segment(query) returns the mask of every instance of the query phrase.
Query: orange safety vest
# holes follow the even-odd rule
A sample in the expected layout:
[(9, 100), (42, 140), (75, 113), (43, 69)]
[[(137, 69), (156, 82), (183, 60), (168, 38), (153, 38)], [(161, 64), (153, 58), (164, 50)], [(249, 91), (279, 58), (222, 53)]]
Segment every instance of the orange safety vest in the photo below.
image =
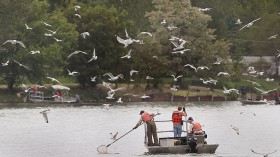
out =
[(202, 131), (201, 124), (198, 122), (192, 122), (192, 123), (194, 127), (193, 126), (193, 131)]
[(141, 115), (142, 121), (147, 122), (152, 120), (152, 117), (149, 113), (145, 112)]
[(172, 116), (172, 120), (173, 124), (178, 125), (176, 124), (181, 124), (182, 120), (182, 117), (180, 116), (180, 112), (174, 111), (176, 112), (173, 112)]

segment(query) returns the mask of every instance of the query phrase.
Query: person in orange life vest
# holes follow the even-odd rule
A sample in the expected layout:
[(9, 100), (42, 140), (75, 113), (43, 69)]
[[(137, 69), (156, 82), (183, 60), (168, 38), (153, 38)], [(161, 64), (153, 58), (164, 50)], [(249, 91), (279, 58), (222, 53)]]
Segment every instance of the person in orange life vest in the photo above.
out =
[(177, 109), (179, 110), (173, 112), (172, 115), (172, 121), (173, 125), (174, 137), (181, 137), (182, 131), (183, 122), (182, 119), (183, 116), (187, 116), (186, 111), (185, 113), (185, 109), (183, 106), (183, 110), (182, 112), (182, 107), (178, 107)]
[(155, 146), (159, 145), (158, 143), (158, 139), (156, 125), (154, 121), (153, 120), (153, 116), (154, 118), (155, 114), (149, 114), (149, 113), (142, 110), (140, 113), (141, 117), (137, 124), (136, 125), (133, 129), (135, 129), (139, 126), (140, 126), (142, 122), (145, 122), (147, 126), (147, 132), (146, 132), (148, 139), (148, 146)]
[(203, 131), (200, 123), (195, 121), (194, 121), (192, 117), (190, 117), (189, 116), (188, 121), (190, 124), (188, 128), (188, 134), (202, 135), (203, 133)]

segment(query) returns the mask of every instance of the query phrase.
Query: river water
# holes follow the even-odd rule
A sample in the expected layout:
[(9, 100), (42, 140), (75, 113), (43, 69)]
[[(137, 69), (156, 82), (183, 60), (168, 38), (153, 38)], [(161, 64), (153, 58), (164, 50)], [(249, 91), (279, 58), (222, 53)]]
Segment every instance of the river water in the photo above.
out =
[[(280, 132), (280, 105), (248, 105), (244, 106), (239, 102), (193, 102), (189, 103), (185, 102), (176, 103), (158, 102), (139, 102), (141, 103), (117, 104), (113, 105), (107, 110), (98, 106), (85, 106), (73, 107), (69, 106), (59, 107), (59, 105), (53, 106), (47, 106), (51, 109), (48, 115), (49, 123), (45, 123), (43, 117), (39, 112), (48, 108), (46, 107), (31, 107), (0, 108), (0, 157), (90, 157), (105, 157), (109, 156), (120, 157), (145, 156), (154, 157), (163, 155), (145, 155), (146, 149), (143, 144), (144, 140), (144, 129), (143, 125), (128, 134), (113, 144), (108, 149), (108, 154), (98, 154), (97, 147), (101, 145), (106, 145), (113, 142), (109, 134), (118, 132), (119, 137), (132, 129), (140, 118), (139, 114), (140, 110), (144, 110), (148, 112), (160, 112), (161, 114), (154, 119), (159, 120), (170, 120), (172, 112), (179, 106), (186, 106), (187, 113), (202, 124), (204, 129), (208, 135), (207, 142), (210, 144), (219, 144), (216, 154), (212, 155), (207, 154), (203, 155), (197, 155), (191, 154), (183, 156), (211, 156), (216, 157), (230, 156), (234, 157), (255, 156), (260, 156), (251, 152), (252, 148), (255, 152), (266, 153), (279, 149), (277, 152), (268, 156), (280, 156), (280, 141), (278, 135)], [(161, 123), (157, 125), (158, 130), (172, 130), (172, 123)], [(232, 129), (231, 125), (238, 127), (240, 133), (239, 135)], [(159, 137), (173, 136), (173, 133), (159, 134)], [(179, 157), (184, 155), (164, 155), (169, 156)]]

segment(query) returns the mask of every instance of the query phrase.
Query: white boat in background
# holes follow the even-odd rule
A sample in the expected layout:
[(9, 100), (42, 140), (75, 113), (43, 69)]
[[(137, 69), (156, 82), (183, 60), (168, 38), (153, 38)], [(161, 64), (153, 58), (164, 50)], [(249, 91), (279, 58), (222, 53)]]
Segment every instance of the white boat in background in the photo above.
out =
[(51, 86), (55, 94), (58, 90), (61, 94), (61, 96), (57, 95), (47, 96), (44, 95), (44, 92), (37, 91), (37, 92), (30, 91), (28, 95), (28, 97), (29, 101), (39, 103), (37, 102), (54, 103), (75, 103), (80, 101), (79, 97), (76, 94), (76, 97), (73, 97), (69, 96), (69, 92), (70, 88), (65, 86), (59, 85), (55, 85)]

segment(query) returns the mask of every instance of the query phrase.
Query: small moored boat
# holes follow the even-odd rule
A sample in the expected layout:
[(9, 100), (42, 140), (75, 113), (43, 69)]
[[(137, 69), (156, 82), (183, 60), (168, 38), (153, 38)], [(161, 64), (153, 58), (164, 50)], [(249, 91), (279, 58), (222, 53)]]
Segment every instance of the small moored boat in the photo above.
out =
[(267, 104), (269, 104), (269, 103), (266, 99), (264, 100), (257, 100), (243, 99), (238, 99), (242, 104), (251, 105)]

